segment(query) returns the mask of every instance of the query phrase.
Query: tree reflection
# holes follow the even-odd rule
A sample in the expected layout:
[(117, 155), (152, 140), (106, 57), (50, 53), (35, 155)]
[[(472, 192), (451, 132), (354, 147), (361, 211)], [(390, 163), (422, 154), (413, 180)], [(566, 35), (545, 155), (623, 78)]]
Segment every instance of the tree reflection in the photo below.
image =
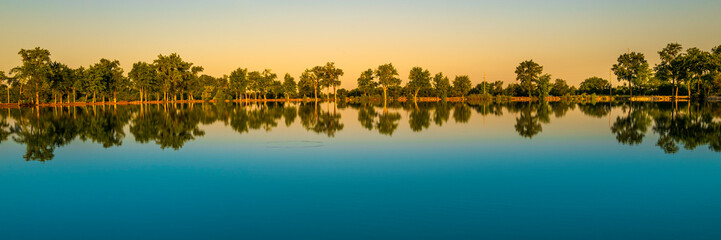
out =
[[(519, 114), (516, 118), (516, 123), (514, 127), (517, 133), (522, 137), (531, 139), (538, 134), (542, 132), (543, 129), (541, 123), (550, 123), (550, 110), (547, 102), (535, 102), (533, 103), (529, 102), (524, 104), (519, 102), (519, 105), (526, 105), (524, 106), (514, 108), (517, 109)], [(512, 104), (508, 106), (512, 106)]]
[(611, 128), (612, 133), (615, 134), (617, 141), (623, 144), (634, 145), (641, 144), (651, 122), (651, 120), (646, 111), (632, 107), (626, 116), (621, 116), (617, 117)]
[[(203, 125), (222, 123), (238, 134), (246, 134), (252, 131), (270, 132), (280, 124), (290, 127), (297, 122), (306, 130), (332, 138), (342, 131), (350, 119), (343, 119), (335, 104), (327, 102), (317, 103), (282, 104), (270, 102), (257, 104), (240, 103), (202, 104), (168, 104), (148, 105), (29, 108), (1, 109), (0, 114), (0, 144), (11, 140), (25, 147), (24, 160), (45, 161), (55, 158), (55, 150), (71, 143), (76, 139), (100, 145), (106, 148), (121, 146), (126, 139), (132, 139), (139, 143), (154, 143), (161, 149), (171, 148), (178, 151), (187, 143), (204, 136)], [(630, 145), (641, 145), (650, 128), (657, 137), (655, 145), (666, 153), (673, 154), (683, 149), (692, 150), (704, 145), (714, 151), (721, 152), (721, 116), (717, 103), (690, 104), (686, 103), (580, 103), (577, 108), (585, 115), (592, 117), (609, 116), (609, 129), (619, 143)], [(518, 135), (530, 139), (542, 133), (544, 124), (550, 124), (552, 115), (558, 118), (564, 117), (568, 111), (573, 111), (576, 104), (568, 102), (506, 102), (502, 103), (482, 102), (456, 103), (439, 102), (435, 103), (393, 103), (388, 106), (374, 105), (370, 103), (339, 105), (357, 110), (357, 121), (364, 128), (381, 135), (392, 136), (398, 130), (402, 113), (406, 112), (410, 128), (414, 133), (429, 129), (432, 122), (439, 126), (444, 126), (452, 115), (455, 124), (467, 123), (473, 114), (482, 115), (484, 122), (488, 116), (502, 117), (504, 109), (515, 117), (514, 128)], [(611, 109), (624, 112), (611, 122)], [(128, 129), (132, 138), (126, 137)]]

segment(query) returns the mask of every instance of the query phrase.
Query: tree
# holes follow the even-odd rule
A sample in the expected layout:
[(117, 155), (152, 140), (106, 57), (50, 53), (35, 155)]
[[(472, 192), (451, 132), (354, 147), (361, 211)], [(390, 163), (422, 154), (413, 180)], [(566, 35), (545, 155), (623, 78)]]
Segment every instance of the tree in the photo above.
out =
[(158, 80), (164, 95), (163, 100), (168, 101), (168, 93), (172, 93), (175, 97), (178, 93), (182, 94), (185, 90), (187, 86), (187, 82), (191, 79), (194, 73), (191, 70), (193, 64), (188, 62), (183, 61), (181, 57), (175, 53), (173, 53), (167, 56), (158, 55), (158, 59), (154, 60), (154, 65), (157, 71)]
[(284, 77), (284, 81), (282, 85), (283, 93), (285, 95), (287, 100), (289, 100), (291, 95), (297, 94), (296, 93), (296, 87), (297, 89), (296, 83), (294, 79), (290, 74), (286, 73)]
[(423, 88), (431, 88), (430, 77), (430, 72), (420, 67), (415, 67), (410, 70), (409, 77), (409, 81), (407, 85), (410, 88), (414, 90), (414, 101), (417, 101), (417, 96), (419, 91)]
[(367, 69), (366, 71), (362, 72), (358, 79), (357, 78), (358, 85), (358, 89), (362, 91), (364, 95), (368, 96), (368, 92), (372, 91), (377, 87), (378, 83), (374, 81), (374, 73), (372, 69)]
[(311, 70), (307, 69), (301, 74), (301, 75), (299, 79), (298, 86), (298, 94), (301, 96), (305, 97), (314, 93), (314, 87), (313, 78), (315, 77)]
[(230, 87), (232, 89), (237, 93), (237, 95), (236, 99), (242, 99), (242, 94), (245, 94), (246, 91), (248, 86), (248, 77), (247, 79), (248, 70), (243, 68), (238, 68), (232, 72), (231, 73), (229, 77)]
[(324, 66), (320, 70), (322, 74), (320, 74), (321, 78), (321, 85), (328, 88), (328, 99), (330, 96), (330, 87), (333, 87), (334, 97), (334, 102), (336, 98), (335, 95), (336, 87), (340, 85), (339, 77), (345, 74), (344, 73), (343, 70), (335, 67), (334, 62), (329, 62)]
[(543, 67), (536, 63), (532, 60), (526, 60), (528, 61), (521, 62), (517, 68), (515, 72), (517, 75), (516, 80), (521, 82), (521, 84), (527, 91), (529, 98), (532, 97), (533, 83), (537, 81), (538, 77), (542, 74)]
[(606, 80), (599, 77), (592, 77), (585, 79), (579, 86), (579, 87), (578, 91), (582, 93), (591, 94), (601, 94), (609, 91), (606, 89), (610, 87), (610, 82)]
[(387, 99), (387, 89), (390, 87), (396, 87), (401, 85), (401, 81), (398, 77), (398, 71), (391, 63), (381, 65), (375, 70), (375, 74), (383, 90), (384, 94), (384, 103)]
[(615, 74), (619, 81), (627, 81), (629, 84), (630, 94), (632, 98), (633, 94), (633, 85), (641, 85), (647, 81), (650, 75), (650, 70), (649, 65), (645, 59), (644, 55), (641, 53), (632, 52), (620, 55), (618, 59), (617, 58), (618, 63), (613, 65), (612, 70)]
[(551, 79), (551, 75), (549, 74), (545, 74), (541, 76), (540, 76), (538, 80), (537, 81), (537, 88), (538, 94), (540, 99), (544, 100), (546, 96), (550, 93), (551, 87), (550, 81)]
[(88, 70), (88, 88), (93, 94), (93, 102), (96, 102), (96, 94), (100, 93), (102, 97), (102, 101), (105, 102), (105, 97), (112, 93), (115, 103), (117, 99), (116, 96), (117, 91), (123, 87), (124, 83), (123, 71), (120, 67), (120, 64), (118, 60), (111, 61), (104, 58), (97, 63), (91, 66)]
[(570, 88), (566, 81), (562, 79), (556, 79), (550, 90), (550, 95), (555, 96), (563, 96), (567, 94), (570, 94)]
[(270, 69), (265, 69), (263, 72), (259, 82), (255, 83), (258, 85), (259, 90), (263, 96), (263, 99), (266, 100), (266, 98), (265, 93), (270, 90), (272, 89), (274, 83), (277, 78), (277, 76), (274, 72), (273, 74)]
[(709, 80), (709, 73), (713, 70), (712, 56), (709, 52), (703, 51), (697, 48), (689, 48), (686, 53), (685, 58), (686, 70), (688, 71), (688, 75), (687, 84), (689, 92), (689, 99), (691, 95), (691, 85), (694, 81), (697, 86), (697, 95), (701, 96), (702, 90), (702, 82), (705, 86), (704, 80)]
[(471, 83), (470, 78), (466, 75), (462, 75), (460, 76), (456, 76), (453, 82), (453, 87), (454, 91), (458, 93), (462, 99), (465, 99), (465, 96), (471, 88)]
[(448, 94), (448, 92), (450, 88), (450, 82), (448, 78), (441, 73), (438, 73), (433, 77), (434, 87), (439, 98), (445, 100)]
[(153, 92), (157, 90), (156, 87), (158, 82), (157, 80), (156, 67), (146, 62), (138, 62), (133, 64), (132, 70), (128, 73), (128, 77), (131, 79), (134, 86), (139, 92), (140, 96), (140, 102), (147, 101), (146, 96), (146, 92)]
[(257, 71), (253, 71), (248, 73), (248, 83), (249, 89), (255, 93), (255, 99), (257, 100), (259, 96), (257, 95), (260, 91), (260, 85), (263, 80), (261, 79), (263, 78), (260, 72)]
[(50, 53), (48, 50), (37, 47), (34, 49), (21, 49), (18, 53), (22, 59), (22, 65), (12, 69), (10, 73), (15, 74), (15, 77), (19, 79), (18, 83), (20, 84), (20, 92), (22, 96), (22, 89), (23, 85), (29, 85), (34, 86), (35, 98), (35, 104), (40, 104), (40, 92), (44, 89), (48, 87), (48, 76), (50, 60)]
[(672, 94), (677, 98), (678, 96), (678, 80), (685, 77), (684, 64), (682, 50), (683, 49), (681, 45), (677, 43), (669, 43), (665, 48), (658, 52), (661, 62), (656, 65), (654, 69), (656, 73), (655, 75), (659, 80), (666, 81), (671, 81), (672, 85), (675, 90)]

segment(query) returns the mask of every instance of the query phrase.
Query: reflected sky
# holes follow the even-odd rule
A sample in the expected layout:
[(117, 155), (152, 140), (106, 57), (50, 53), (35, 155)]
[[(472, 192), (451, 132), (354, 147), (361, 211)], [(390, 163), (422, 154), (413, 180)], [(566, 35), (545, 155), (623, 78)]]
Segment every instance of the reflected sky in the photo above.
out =
[(717, 103), (558, 103), (435, 103), (344, 104), (306, 103), (151, 105), (8, 109), (0, 109), (0, 183), (0, 239), (159, 239), (238, 239), (311, 239), (334, 238), (357, 239), (529, 239), (534, 238), (567, 239), (719, 239), (721, 218), (721, 156), (718, 151), (719, 114)]

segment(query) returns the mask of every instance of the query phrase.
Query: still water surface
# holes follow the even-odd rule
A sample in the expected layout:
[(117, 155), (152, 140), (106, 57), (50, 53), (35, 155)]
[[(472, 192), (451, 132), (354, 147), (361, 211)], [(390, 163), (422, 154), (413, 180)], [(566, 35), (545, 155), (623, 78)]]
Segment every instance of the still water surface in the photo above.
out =
[(394, 103), (386, 107), (369, 104), (212, 104), (0, 109), (0, 239), (441, 239), (721, 239), (721, 105), (714, 103), (552, 103)]

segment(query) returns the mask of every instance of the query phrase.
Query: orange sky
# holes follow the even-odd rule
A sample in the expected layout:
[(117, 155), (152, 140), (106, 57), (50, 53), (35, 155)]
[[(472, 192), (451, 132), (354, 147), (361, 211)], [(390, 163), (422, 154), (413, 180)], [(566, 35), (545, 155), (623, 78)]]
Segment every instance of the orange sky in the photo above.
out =
[(515, 81), (514, 69), (520, 61), (532, 59), (544, 66), (544, 71), (575, 85), (590, 76), (608, 77), (610, 67), (619, 55), (629, 50), (645, 53), (652, 65), (658, 61), (657, 51), (670, 42), (678, 42), (687, 47), (697, 47), (707, 50), (721, 43), (721, 31), (716, 31), (721, 20), (721, 2), (717, 1), (617, 1), (507, 1), (502, 3), (491, 1), (268, 1), (219, 1), (202, 3), (191, 1), (30, 1), (3, 1), (0, 11), (0, 32), (4, 35), (0, 40), (0, 70), (6, 71), (20, 64), (19, 49), (39, 46), (50, 50), (53, 59), (74, 67), (91, 65), (101, 58), (119, 59), (126, 73), (136, 61), (151, 61), (159, 54), (179, 53), (185, 60), (203, 66), (206, 74), (221, 76), (238, 67), (260, 70), (270, 68), (280, 76), (287, 72), (297, 77), (306, 68), (332, 61), (345, 71), (342, 87), (353, 88), (361, 71), (389, 62), (395, 64), (405, 81), (411, 67), (419, 66), (448, 75), (469, 75), (474, 84), (481, 82), (485, 71), (488, 81), (502, 80), (507, 83)]

